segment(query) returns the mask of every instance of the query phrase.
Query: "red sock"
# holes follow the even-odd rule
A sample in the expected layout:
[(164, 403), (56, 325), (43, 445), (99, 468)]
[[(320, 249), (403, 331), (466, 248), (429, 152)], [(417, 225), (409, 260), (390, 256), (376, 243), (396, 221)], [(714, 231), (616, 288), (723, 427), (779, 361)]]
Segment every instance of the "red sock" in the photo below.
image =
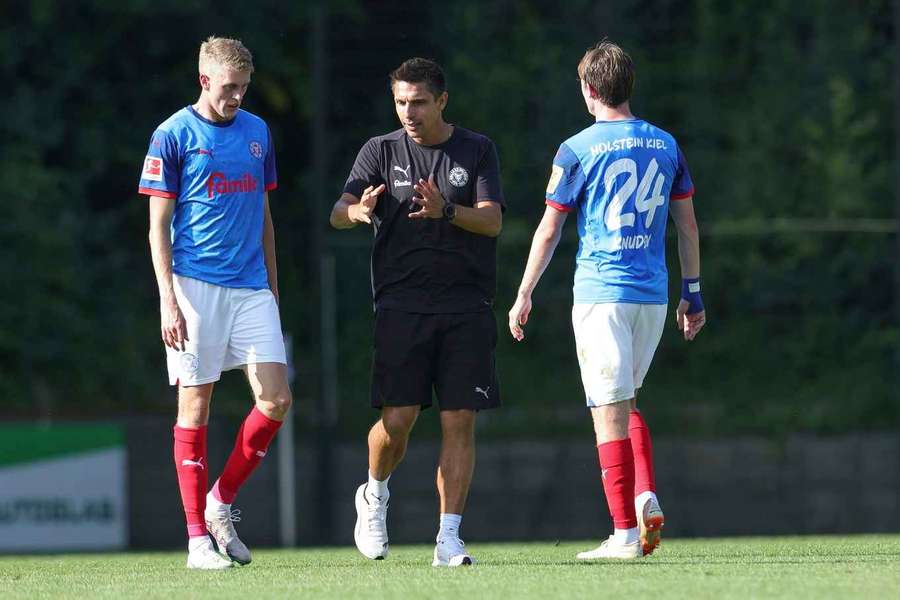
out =
[(212, 493), (220, 502), (231, 504), (236, 496), (237, 492), (265, 455), (268, 447), (282, 423), (267, 417), (255, 407), (249, 413), (238, 432), (234, 448), (223, 470), (222, 474), (213, 487)]
[(640, 412), (635, 409), (630, 412), (629, 423), (629, 436), (633, 452), (635, 469), (635, 477), (634, 496), (646, 491), (656, 492), (652, 446), (649, 429)]
[(626, 438), (597, 445), (602, 473), (603, 485), (609, 509), (613, 519), (614, 527), (618, 529), (635, 528), (637, 524), (633, 493), (635, 473), (635, 463), (630, 440)]
[(178, 427), (174, 426), (174, 459), (178, 478), (178, 482), (187, 523), (188, 537), (206, 536), (207, 532), (204, 515), (205, 507), (205, 496), (208, 482), (207, 469), (207, 427), (203, 426), (195, 429)]

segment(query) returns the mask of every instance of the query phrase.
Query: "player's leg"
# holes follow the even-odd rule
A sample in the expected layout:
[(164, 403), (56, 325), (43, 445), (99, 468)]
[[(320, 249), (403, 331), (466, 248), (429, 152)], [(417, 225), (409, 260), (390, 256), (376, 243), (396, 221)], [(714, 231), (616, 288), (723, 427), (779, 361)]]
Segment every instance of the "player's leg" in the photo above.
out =
[[(629, 424), (629, 434), (635, 461), (635, 485), (634, 492), (636, 512), (639, 524), (640, 537), (644, 554), (650, 554), (659, 546), (665, 519), (656, 494), (655, 475), (652, 445), (649, 428), (635, 402), (630, 413)], [(640, 388), (647, 373), (661, 337), (666, 317), (666, 305), (645, 305), (640, 308), (634, 331), (634, 378), (636, 388)]]
[(222, 304), (222, 288), (193, 279), (175, 275), (173, 279), (176, 296), (187, 326), (188, 338), (184, 352), (166, 348), (170, 383), (178, 386), (178, 416), (174, 431), (174, 457), (179, 486), (188, 526), (189, 546), (187, 567), (198, 569), (222, 569), (231, 567), (232, 563), (215, 552), (207, 532), (204, 516), (208, 478), (207, 447), (206, 443), (210, 401), (214, 383), (220, 377), (226, 344), (221, 327), (216, 327)]
[(634, 458), (628, 434), (628, 419), (634, 393), (631, 342), (634, 313), (638, 305), (624, 304), (574, 305), (573, 312), (573, 324), (583, 383), (594, 426), (603, 485), (608, 507), (613, 519), (614, 533), (596, 549), (578, 554), (578, 559), (612, 558), (631, 559), (642, 555), (633, 500), (634, 476)]
[(389, 551), (386, 517), (390, 494), (388, 488), (389, 478), (406, 453), (409, 436), (421, 408), (431, 404), (431, 382), (430, 357), (432, 353), (432, 316), (380, 309), (376, 312), (374, 337), (375, 345), (373, 363), (371, 398), (372, 407), (382, 410), (381, 418), (373, 425), (368, 435), (369, 456), (367, 481), (358, 487), (355, 496), (357, 516), (354, 532), (354, 540), (359, 551), (369, 559), (384, 559)]
[(475, 313), (438, 316), (441, 324), (436, 364), (436, 389), (441, 411), (442, 443), (437, 478), (441, 512), (434, 556), (433, 565), (453, 567), (475, 563), (460, 538), (460, 527), (475, 465), (475, 419), (477, 411), (500, 406), (499, 385), (496, 373), (494, 353), (497, 339), (496, 322), (492, 310)]
[(241, 488), (265, 456), (292, 402), (291, 391), (288, 384), (285, 353), (277, 306), (270, 291), (230, 290), (233, 320), (225, 369), (242, 366), (251, 389), (254, 404), (239, 429), (234, 446), (220, 476), (207, 497), (206, 524), (221, 552), (240, 564), (248, 564), (251, 560), (250, 552), (237, 535), (233, 523), (239, 519), (239, 510), (232, 511), (231, 506)]
[(203, 569), (222, 569), (230, 567), (231, 563), (216, 553), (210, 541), (204, 519), (205, 499), (207, 484), (207, 427), (210, 401), (213, 383), (203, 385), (179, 388), (178, 399), (178, 418), (174, 430), (174, 447), (173, 452), (180, 493), (187, 523), (189, 552), (187, 562), (188, 568)]

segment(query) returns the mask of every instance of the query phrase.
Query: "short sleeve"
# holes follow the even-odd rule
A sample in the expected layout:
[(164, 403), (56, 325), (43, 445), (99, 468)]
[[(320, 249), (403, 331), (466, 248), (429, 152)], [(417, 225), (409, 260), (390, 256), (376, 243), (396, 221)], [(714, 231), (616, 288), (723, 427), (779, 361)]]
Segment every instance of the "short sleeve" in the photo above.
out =
[(487, 140), (486, 146), (477, 166), (477, 172), (475, 186), (475, 201), (489, 201), (498, 202), (504, 210), (507, 206), (503, 195), (500, 177), (499, 162), (498, 155), (493, 141)]
[(264, 164), (265, 188), (266, 192), (273, 190), (277, 188), (277, 178), (274, 143), (271, 132), (267, 127), (268, 138), (267, 151)]
[(574, 211), (584, 188), (586, 180), (580, 162), (577, 157), (564, 142), (560, 147), (553, 161), (550, 178), (546, 190), (546, 204), (560, 211), (569, 212)]
[(370, 139), (360, 150), (342, 191), (361, 199), (363, 191), (370, 186), (376, 186), (384, 183), (380, 166), (379, 147), (375, 139)]
[(685, 157), (681, 151), (680, 147), (676, 147), (677, 151), (678, 162), (670, 196), (671, 200), (680, 200), (688, 198), (694, 195), (694, 188)]
[(179, 179), (181, 163), (177, 142), (172, 134), (161, 130), (156, 130), (151, 138), (148, 152), (145, 158), (139, 183), (139, 193), (154, 196), (173, 199), (177, 197), (179, 190)]

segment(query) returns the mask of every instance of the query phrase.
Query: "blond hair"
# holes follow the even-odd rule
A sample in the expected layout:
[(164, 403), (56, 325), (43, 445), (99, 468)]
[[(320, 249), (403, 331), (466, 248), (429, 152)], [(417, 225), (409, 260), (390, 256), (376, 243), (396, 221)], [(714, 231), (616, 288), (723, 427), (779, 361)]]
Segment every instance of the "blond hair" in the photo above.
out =
[(605, 39), (588, 49), (578, 65), (578, 72), (579, 78), (590, 86), (596, 93), (603, 104), (610, 107), (615, 107), (630, 99), (633, 90), (634, 80), (634, 66), (631, 58), (622, 48)]
[(199, 73), (209, 75), (211, 71), (217, 67), (224, 68), (235, 71), (248, 71), (252, 73), (254, 69), (252, 55), (240, 40), (211, 36), (201, 44), (199, 55)]

